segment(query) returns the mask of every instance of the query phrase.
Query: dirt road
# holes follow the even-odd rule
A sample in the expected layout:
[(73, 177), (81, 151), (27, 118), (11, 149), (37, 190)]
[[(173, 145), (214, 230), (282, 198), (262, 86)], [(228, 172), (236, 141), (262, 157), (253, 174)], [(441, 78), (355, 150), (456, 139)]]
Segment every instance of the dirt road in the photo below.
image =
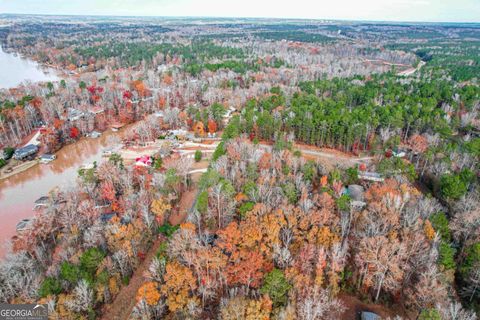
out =
[[(358, 157), (345, 153), (335, 150), (328, 149), (324, 149), (312, 146), (300, 144), (294, 144), (295, 149), (299, 150), (304, 157), (309, 159), (313, 158), (317, 160), (323, 161), (333, 166), (340, 164), (348, 166), (353, 166), (357, 164), (364, 163), (368, 163), (375, 158), (370, 156), (366, 157)], [(261, 143), (260, 146), (268, 151), (272, 151), (272, 146), (268, 144)]]
[(416, 68), (413, 68), (413, 67), (398, 73), (398, 75), (404, 76), (408, 76), (413, 74), (422, 68), (426, 63), (424, 61), (420, 61)]
[(393, 318), (397, 315), (401, 315), (403, 319), (413, 319), (407, 315), (401, 306), (397, 306), (390, 308), (379, 304), (367, 303), (362, 302), (359, 298), (350, 294), (344, 293), (340, 293), (338, 297), (344, 305), (345, 309), (344, 313), (337, 319), (342, 320), (352, 320), (359, 319), (359, 313), (367, 311), (368, 312), (372, 312), (382, 317), (382, 319)]
[(103, 320), (128, 320), (132, 310), (136, 303), (136, 299), (135, 298), (138, 290), (145, 281), (144, 274), (148, 269), (163, 240), (159, 238), (158, 237), (149, 251), (146, 257), (134, 273), (128, 285), (121, 288), (119, 293), (111, 304), (105, 306), (102, 311), (103, 316), (100, 318)]
[(317, 151), (302, 149), (298, 149), (303, 153), (301, 154), (305, 154), (315, 156), (321, 158), (325, 158), (338, 161), (338, 162), (349, 163), (353, 165), (356, 164), (360, 163), (367, 162), (373, 159), (373, 157), (359, 157), (361, 158), (356, 157), (340, 156), (337, 154), (321, 151)]
[[(136, 303), (136, 294), (141, 285), (145, 282), (144, 275), (148, 269), (163, 239), (157, 239), (147, 254), (145, 259), (134, 273), (129, 283), (129, 285), (121, 288), (120, 292), (114, 300), (113, 303), (104, 308), (103, 313), (102, 320), (127, 320), (129, 317)], [(196, 186), (201, 173), (206, 171), (209, 163), (209, 161), (204, 161), (195, 164), (190, 172), (192, 175), (192, 179), (195, 187), (183, 193), (178, 205), (178, 212), (169, 216), (169, 222), (173, 225), (177, 225), (185, 221), (189, 211), (194, 204), (195, 199), (198, 193)]]

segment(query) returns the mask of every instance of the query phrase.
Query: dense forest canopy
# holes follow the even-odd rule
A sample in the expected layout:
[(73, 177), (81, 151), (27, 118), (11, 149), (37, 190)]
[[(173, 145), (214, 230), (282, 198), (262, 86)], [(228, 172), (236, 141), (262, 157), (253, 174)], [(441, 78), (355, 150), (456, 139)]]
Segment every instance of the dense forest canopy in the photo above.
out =
[(24, 84), (0, 91), (0, 145), (4, 151), (0, 167), (12, 168), (25, 162), (11, 157), (36, 133), (42, 153), (52, 153), (85, 137), (97, 136), (109, 129), (125, 131), (120, 142), (113, 139), (108, 144), (123, 146), (98, 163), (83, 166), (71, 187), (52, 190), (30, 223), (32, 227), (17, 233), (5, 258), (0, 263), (0, 302), (47, 303), (52, 319), (108, 319), (115, 316), (136, 319), (352, 319), (360, 311), (376, 310), (382, 319), (477, 320), (480, 304), (480, 195), (479, 191), (480, 125), (479, 47), (480, 27), (476, 24), (429, 24), (332, 22), (285, 20), (176, 19), (96, 17), (34, 17), (0, 16), (9, 23), (0, 28), (1, 47), (8, 53), (17, 53), (59, 70), (61, 81)]

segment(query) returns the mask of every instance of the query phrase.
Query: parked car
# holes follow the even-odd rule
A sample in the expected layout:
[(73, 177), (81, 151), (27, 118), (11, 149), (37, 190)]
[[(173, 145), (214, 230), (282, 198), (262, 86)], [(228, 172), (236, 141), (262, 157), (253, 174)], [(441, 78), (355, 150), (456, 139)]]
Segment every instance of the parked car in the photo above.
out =
[(56, 159), (56, 155), (50, 154), (43, 154), (40, 158), (40, 162), (46, 164)]

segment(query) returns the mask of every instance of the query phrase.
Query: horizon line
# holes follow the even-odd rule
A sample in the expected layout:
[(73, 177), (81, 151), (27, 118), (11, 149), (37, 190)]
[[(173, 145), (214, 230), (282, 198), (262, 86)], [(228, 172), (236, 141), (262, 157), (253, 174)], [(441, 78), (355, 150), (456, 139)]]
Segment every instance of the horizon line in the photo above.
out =
[(326, 18), (312, 18), (278, 17), (252, 17), (230, 16), (187, 16), (167, 15), (163, 16), (159, 15), (129, 15), (107, 14), (80, 14), (58, 13), (13, 13), (7, 12), (1, 13), (0, 11), (0, 16), (4, 15), (35, 16), (44, 16), (49, 17), (53, 16), (66, 17), (94, 17), (127, 18), (162, 18), (185, 19), (245, 19), (276, 20), (292, 20), (315, 21), (327, 21), (350, 22), (364, 22), (387, 23), (405, 23), (428, 24), (480, 24), (480, 21), (448, 21), (434, 20), (430, 21), (410, 20), (381, 20), (357, 19)]

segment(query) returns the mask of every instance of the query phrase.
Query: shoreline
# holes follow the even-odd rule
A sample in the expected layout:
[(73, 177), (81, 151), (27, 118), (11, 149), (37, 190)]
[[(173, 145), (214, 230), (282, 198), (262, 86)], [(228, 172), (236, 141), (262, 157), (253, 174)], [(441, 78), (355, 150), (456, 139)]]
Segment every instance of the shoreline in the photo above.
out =
[(21, 164), (13, 168), (11, 172), (7, 173), (3, 172), (7, 169), (1, 171), (0, 174), (0, 181), (3, 180), (7, 179), (15, 175), (25, 171), (39, 164), (39, 160), (35, 158), (35, 160), (28, 161)]
[(6, 87), (0, 87), (0, 92), (5, 90), (6, 91), (13, 89), (17, 89), (24, 86), (25, 81), (30, 81), (34, 83), (44, 84), (50, 82), (55, 83), (59, 82), (68, 78), (68, 72), (59, 66), (49, 64), (40, 62), (36, 59), (32, 57), (24, 55), (18, 52), (9, 50), (9, 48), (5, 49), (0, 42), (0, 51), (7, 55), (11, 55), (25, 62), (35, 64), (31, 67), (35, 68), (45, 76), (48, 77), (53, 77), (56, 79), (44, 80), (32, 81), (27, 78), (22, 80), (18, 83), (14, 85)]
[[(55, 153), (58, 158), (48, 164), (41, 164), (38, 159), (22, 163), (6, 175), (2, 172), (0, 179), (0, 217), (3, 223), (0, 232), (0, 261), (8, 251), (8, 247), (4, 246), (16, 233), (15, 225), (21, 220), (26, 218), (30, 218), (35, 214), (32, 210), (35, 200), (44, 195), (54, 188), (58, 187), (67, 186), (69, 182), (73, 182), (78, 174), (78, 169), (83, 165), (92, 163), (102, 158), (102, 153), (107, 147), (110, 136), (115, 136), (122, 137), (130, 126), (125, 126), (121, 131), (115, 132), (108, 130), (98, 138), (91, 138), (83, 137), (76, 141), (65, 145)], [(4, 167), (3, 171), (9, 167)]]
[[(37, 158), (33, 160), (27, 161), (15, 167), (14, 167), (13, 171), (6, 174), (3, 172), (8, 168), (8, 164), (4, 167), (0, 169), (0, 181), (4, 180), (23, 172), (29, 169), (34, 167), (35, 165), (40, 164), (40, 161), (37, 153)], [(119, 135), (121, 136), (124, 131), (137, 123), (142, 120), (140, 120), (124, 125), (118, 132), (111, 131), (110, 127), (103, 131), (98, 131), (103, 135), (108, 134), (110, 131), (112, 135)], [(52, 154), (57, 154), (66, 148), (73, 145), (80, 143), (86, 139), (99, 139), (97, 138), (92, 138), (85, 136), (81, 136), (78, 140), (72, 141), (64, 144)]]
[[(44, 72), (46, 71), (43, 69), (50, 69), (56, 73), (60, 77), (67, 78), (69, 75), (69, 71), (60, 66), (61, 65), (50, 64), (46, 62), (42, 62), (38, 61), (38, 59), (31, 56), (25, 55), (19, 52), (13, 51), (8, 50), (10, 48), (7, 48), (7, 50), (0, 44), (0, 46), (1, 50), (5, 53), (14, 55), (20, 58), (20, 59), (32, 61), (32, 62), (36, 63), (39, 68)], [(54, 80), (56, 81), (52, 81), (52, 82), (56, 82), (60, 80)], [(75, 71), (75, 75), (79, 73)], [(39, 83), (44, 82), (42, 81), (38, 81)]]

